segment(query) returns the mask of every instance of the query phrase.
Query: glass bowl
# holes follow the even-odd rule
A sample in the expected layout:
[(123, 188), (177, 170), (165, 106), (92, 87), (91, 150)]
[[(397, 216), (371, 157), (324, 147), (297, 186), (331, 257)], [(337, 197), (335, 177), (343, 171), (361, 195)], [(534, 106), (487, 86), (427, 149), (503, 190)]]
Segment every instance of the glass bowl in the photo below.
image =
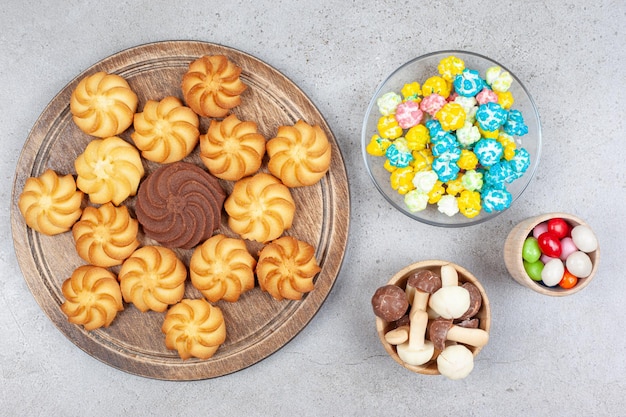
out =
[[(445, 227), (460, 227), (474, 225), (490, 220), (508, 209), (528, 186), (538, 166), (541, 150), (541, 133), (540, 120), (534, 101), (520, 80), (507, 68), (491, 59), (475, 53), (455, 50), (448, 50), (427, 54), (407, 62), (391, 73), (378, 87), (367, 109), (362, 128), (362, 152), (367, 170), (375, 186), (391, 205), (409, 217), (429, 225)], [(379, 133), (377, 127), (381, 114), (378, 107), (377, 100), (386, 93), (393, 92), (400, 94), (404, 85), (416, 81), (422, 86), (423, 82), (432, 76), (439, 75), (437, 67), (440, 61), (449, 56), (457, 57), (464, 61), (466, 68), (478, 71), (484, 80), (487, 68), (496, 66), (509, 73), (512, 79), (510, 91), (515, 99), (511, 109), (519, 110), (529, 131), (523, 136), (513, 136), (517, 149), (525, 148), (530, 158), (530, 164), (522, 176), (511, 182), (506, 184), (506, 190), (510, 193), (511, 201), (508, 207), (501, 210), (493, 210), (489, 213), (482, 207), (478, 215), (470, 218), (459, 212), (450, 216), (439, 211), (437, 204), (428, 204), (426, 208), (420, 211), (410, 211), (405, 203), (405, 195), (401, 194), (391, 186), (390, 179), (391, 173), (384, 166), (387, 157), (371, 155), (366, 149), (373, 136)], [(424, 113), (423, 124), (431, 117)]]

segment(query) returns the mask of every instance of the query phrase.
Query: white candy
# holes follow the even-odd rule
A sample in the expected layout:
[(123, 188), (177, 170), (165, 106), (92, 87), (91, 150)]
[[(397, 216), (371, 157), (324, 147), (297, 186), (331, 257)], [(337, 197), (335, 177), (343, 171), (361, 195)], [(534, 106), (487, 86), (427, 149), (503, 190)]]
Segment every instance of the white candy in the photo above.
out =
[(543, 282), (546, 286), (552, 287), (558, 285), (562, 278), (564, 273), (564, 266), (561, 260), (557, 258), (553, 258), (546, 263), (541, 273), (541, 278)]
[(592, 252), (596, 250), (598, 246), (597, 238), (593, 232), (590, 228), (584, 225), (578, 225), (571, 230), (571, 234), (573, 242), (579, 250), (587, 253)]
[(579, 278), (584, 278), (588, 277), (591, 273), (593, 267), (592, 262), (588, 255), (581, 251), (576, 251), (567, 257), (566, 262), (566, 267), (571, 274)]

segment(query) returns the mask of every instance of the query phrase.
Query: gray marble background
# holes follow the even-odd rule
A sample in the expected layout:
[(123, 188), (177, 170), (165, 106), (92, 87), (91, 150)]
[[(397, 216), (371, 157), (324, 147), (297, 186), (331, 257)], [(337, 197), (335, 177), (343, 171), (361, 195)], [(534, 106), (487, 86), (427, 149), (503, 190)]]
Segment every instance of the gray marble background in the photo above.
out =
[[(624, 93), (626, 66), (625, 3), (621, 1), (449, 1), (432, 2), (319, 0), (314, 2), (268, 1), (62, 1), (6, 0), (0, 8), (0, 118), (2, 149), (0, 156), (1, 197), (0, 294), (0, 415), (53, 415), (74, 416), (149, 415), (441, 415), (512, 416), (543, 415), (625, 415), (626, 363), (622, 355), (626, 347), (624, 301), (626, 282), (619, 261), (624, 259), (625, 156)], [(190, 382), (170, 382), (141, 378), (112, 368), (81, 351), (55, 328), (31, 295), (17, 263), (10, 228), (12, 184), (19, 154), (33, 124), (53, 96), (84, 69), (120, 50), (148, 42), (180, 39), (216, 42), (247, 52), (275, 67), (300, 86), (325, 116), (341, 147), (350, 179), (351, 227), (344, 263), (333, 290), (317, 315), (298, 336), (272, 356), (245, 370), (216, 379)], [(373, 186), (362, 163), (360, 135), (364, 112), (379, 82), (400, 64), (422, 54), (443, 49), (463, 49), (487, 55), (511, 69), (524, 82), (539, 108), (545, 142), (538, 172), (525, 193), (511, 209), (487, 224), (461, 229), (443, 229), (417, 223), (394, 211)], [(369, 300), (375, 289), (406, 264), (430, 258), (446, 259), (462, 265), (479, 276), (490, 298), (493, 317), (490, 343), (483, 349), (470, 376), (461, 381), (411, 374), (391, 360), (378, 342)], [(567, 298), (544, 297), (515, 283), (506, 272), (501, 254), (507, 232), (525, 217), (553, 211), (566, 211), (584, 219), (595, 229), (603, 252), (597, 279), (581, 293)]]

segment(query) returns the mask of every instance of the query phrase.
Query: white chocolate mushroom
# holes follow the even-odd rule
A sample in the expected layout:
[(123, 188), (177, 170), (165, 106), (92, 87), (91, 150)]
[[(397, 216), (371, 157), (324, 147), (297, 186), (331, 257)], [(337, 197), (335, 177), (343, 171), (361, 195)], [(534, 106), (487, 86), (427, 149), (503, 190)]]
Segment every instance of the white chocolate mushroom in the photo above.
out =
[(454, 380), (465, 378), (473, 370), (474, 364), (474, 358), (472, 352), (465, 346), (461, 344), (447, 346), (437, 358), (438, 371), (447, 378)]
[(403, 362), (410, 365), (421, 365), (429, 361), (432, 357), (434, 353), (434, 346), (432, 342), (425, 339), (425, 334), (428, 321), (428, 315), (424, 310), (416, 309), (412, 309), (410, 315), (409, 340), (397, 346), (397, 351), (398, 355)]
[(437, 314), (441, 317), (448, 319), (455, 319), (460, 317), (467, 311), (470, 306), (470, 295), (468, 290), (460, 286), (443, 286), (440, 290), (431, 295), (428, 305)]

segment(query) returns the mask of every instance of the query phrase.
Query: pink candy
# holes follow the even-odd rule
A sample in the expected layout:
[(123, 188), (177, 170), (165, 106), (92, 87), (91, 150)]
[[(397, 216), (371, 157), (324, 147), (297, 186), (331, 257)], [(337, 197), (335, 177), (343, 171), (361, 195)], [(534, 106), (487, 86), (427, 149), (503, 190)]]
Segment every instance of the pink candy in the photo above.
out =
[(481, 105), (490, 102), (498, 103), (498, 98), (497, 94), (493, 91), (485, 87), (482, 91), (477, 94), (475, 98), (476, 98), (478, 104)]
[(423, 116), (423, 112), (421, 111), (417, 102), (409, 100), (399, 104), (396, 109), (395, 117), (397, 122), (400, 127), (404, 129), (408, 129), (419, 124), (422, 120)]
[(421, 110), (429, 114), (434, 117), (435, 115), (447, 102), (445, 98), (439, 94), (433, 93), (423, 98), (420, 104)]

